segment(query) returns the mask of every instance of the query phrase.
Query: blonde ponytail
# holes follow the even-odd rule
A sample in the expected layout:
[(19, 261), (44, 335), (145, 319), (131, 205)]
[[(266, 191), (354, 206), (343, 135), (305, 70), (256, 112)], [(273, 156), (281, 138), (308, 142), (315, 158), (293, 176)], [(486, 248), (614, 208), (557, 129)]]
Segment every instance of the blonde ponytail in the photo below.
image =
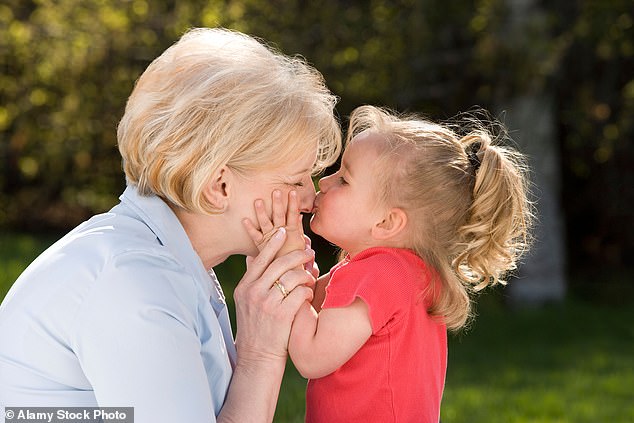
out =
[(507, 272), (516, 268), (518, 260), (527, 249), (530, 243), (529, 231), (532, 219), (531, 205), (528, 199), (527, 173), (528, 169), (522, 155), (517, 152), (503, 146), (493, 145), (489, 133), (479, 131), (468, 135), (460, 140), (465, 149), (475, 176), (473, 191), (473, 199), (469, 210), (467, 222), (458, 229), (462, 242), (462, 250), (453, 261), (452, 265), (455, 272), (463, 281), (473, 285), (476, 291), (498, 283), (505, 284), (504, 277)]

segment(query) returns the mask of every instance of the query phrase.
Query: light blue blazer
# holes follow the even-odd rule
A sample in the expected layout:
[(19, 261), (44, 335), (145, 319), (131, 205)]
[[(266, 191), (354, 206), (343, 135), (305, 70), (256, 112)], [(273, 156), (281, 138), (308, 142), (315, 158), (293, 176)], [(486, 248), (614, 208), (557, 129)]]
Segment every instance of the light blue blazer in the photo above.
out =
[(213, 422), (221, 409), (229, 385), (236, 356), (235, 346), (222, 290), (212, 270), (206, 271), (175, 214), (159, 197), (141, 197), (134, 187), (128, 187), (120, 198), (122, 202), (109, 212), (94, 217), (79, 226), (47, 250), (28, 267), (15, 283), (0, 306), (0, 406), (91, 406), (134, 407), (136, 423), (181, 422)]

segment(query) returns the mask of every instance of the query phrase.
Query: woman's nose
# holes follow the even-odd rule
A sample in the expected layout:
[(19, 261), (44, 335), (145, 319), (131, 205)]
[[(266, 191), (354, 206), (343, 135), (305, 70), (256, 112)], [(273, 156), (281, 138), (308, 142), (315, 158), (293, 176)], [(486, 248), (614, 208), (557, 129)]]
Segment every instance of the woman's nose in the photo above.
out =
[(306, 213), (312, 212), (316, 193), (315, 188), (311, 179), (308, 184), (306, 184), (304, 189), (301, 190), (300, 195), (300, 211)]
[(323, 192), (327, 191), (329, 185), (329, 181), (331, 180), (332, 175), (330, 175), (328, 176), (322, 177), (318, 182), (318, 186), (320, 191)]

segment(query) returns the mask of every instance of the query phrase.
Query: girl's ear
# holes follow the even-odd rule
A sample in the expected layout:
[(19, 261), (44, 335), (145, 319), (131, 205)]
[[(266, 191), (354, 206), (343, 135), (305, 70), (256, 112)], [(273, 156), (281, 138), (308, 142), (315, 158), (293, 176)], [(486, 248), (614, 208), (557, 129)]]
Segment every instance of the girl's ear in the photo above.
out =
[(221, 212), (223, 212), (227, 209), (229, 201), (229, 196), (231, 188), (232, 174), (231, 170), (225, 166), (223, 166), (217, 170), (209, 180), (203, 191), (203, 194), (208, 202)]
[(387, 212), (383, 220), (375, 224), (372, 229), (372, 236), (378, 240), (386, 240), (394, 238), (402, 232), (407, 224), (408, 218), (404, 210), (400, 208), (390, 208)]

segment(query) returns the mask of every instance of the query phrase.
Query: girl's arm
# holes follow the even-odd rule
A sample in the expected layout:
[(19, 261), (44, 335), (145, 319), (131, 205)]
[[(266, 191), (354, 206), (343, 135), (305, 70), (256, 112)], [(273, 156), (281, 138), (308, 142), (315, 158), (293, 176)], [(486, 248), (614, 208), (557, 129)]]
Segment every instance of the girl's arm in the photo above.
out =
[(316, 283), (314, 287), (314, 294), (312, 302), (312, 306), (317, 313), (321, 311), (321, 307), (325, 299), (326, 294), (325, 289), (329, 282), (330, 278), (330, 271), (317, 279)]
[(302, 376), (313, 379), (325, 376), (333, 372), (350, 359), (371, 336), (372, 330), (368, 307), (363, 300), (357, 298), (349, 306), (338, 308), (330, 308), (321, 310), (318, 314), (310, 304), (306, 303), (299, 310), (293, 323), (289, 343), (289, 353), (295, 366)]

